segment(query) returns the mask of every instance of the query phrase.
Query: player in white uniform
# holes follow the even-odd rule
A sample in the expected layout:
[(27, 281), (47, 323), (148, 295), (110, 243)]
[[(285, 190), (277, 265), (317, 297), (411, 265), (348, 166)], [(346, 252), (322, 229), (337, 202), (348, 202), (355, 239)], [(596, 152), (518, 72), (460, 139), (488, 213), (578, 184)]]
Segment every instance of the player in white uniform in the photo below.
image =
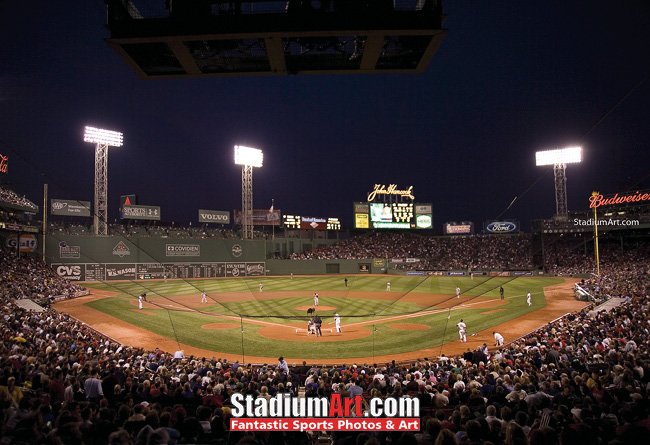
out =
[(386, 283), (386, 291), (389, 292), (391, 291), (391, 285), (390, 281)]
[(493, 332), (493, 335), (495, 339), (495, 346), (503, 346), (504, 342), (504, 338), (501, 334), (497, 332)]
[(259, 283), (259, 292), (262, 292), (263, 291), (263, 287), (264, 287), (263, 283)]
[(143, 309), (143, 299), (142, 295), (139, 295), (138, 298), (138, 305), (139, 309)]
[(527, 295), (527, 300), (526, 300), (529, 307), (532, 306), (532, 297), (530, 292), (528, 292)]
[(314, 307), (317, 307), (319, 303), (319, 296), (317, 292), (315, 292), (313, 298), (313, 303)]
[(342, 332), (341, 327), (341, 321), (340, 317), (338, 313), (336, 313), (335, 316), (335, 326), (337, 334)]
[(207, 303), (207, 296), (205, 291), (203, 291), (201, 295), (201, 303)]
[(456, 293), (456, 297), (459, 298), (461, 294), (461, 290), (458, 286), (455, 291)]
[(461, 342), (467, 342), (466, 335), (466, 331), (467, 327), (462, 318), (458, 324), (457, 324), (459, 336)]

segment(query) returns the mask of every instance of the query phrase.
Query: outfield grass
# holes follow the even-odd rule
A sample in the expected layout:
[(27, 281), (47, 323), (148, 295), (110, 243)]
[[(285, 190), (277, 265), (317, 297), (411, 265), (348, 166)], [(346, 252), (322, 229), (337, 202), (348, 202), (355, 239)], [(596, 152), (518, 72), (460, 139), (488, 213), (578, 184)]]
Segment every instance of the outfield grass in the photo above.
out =
[[(115, 292), (115, 296), (86, 303), (91, 307), (132, 324), (189, 345), (209, 350), (237, 354), (243, 353), (254, 356), (276, 357), (280, 355), (309, 359), (332, 358), (348, 359), (376, 355), (395, 354), (431, 348), (457, 339), (456, 324), (461, 317), (467, 323), (470, 334), (502, 323), (544, 306), (543, 287), (561, 283), (558, 278), (466, 277), (369, 276), (349, 276), (349, 288), (344, 287), (343, 276), (291, 277), (272, 277), (152, 282), (129, 282), (88, 284), (91, 288)], [(336, 342), (329, 335), (319, 338), (296, 335), (295, 329), (282, 326), (306, 326), (305, 312), (296, 308), (311, 305), (314, 291), (320, 293), (320, 306), (331, 306), (337, 309), (318, 311), (328, 328), (335, 310), (341, 315), (344, 333), (348, 325), (363, 322), (367, 323), (354, 329), (364, 331), (365, 337)], [(455, 288), (460, 286), (465, 304), (491, 297), (498, 301), (500, 285), (505, 288), (506, 306), (496, 313), (484, 307), (444, 308), (440, 306), (441, 294), (455, 300)], [(280, 339), (272, 340), (259, 334), (263, 326), (249, 322), (250, 318), (276, 324), (287, 331)], [(149, 299), (159, 306), (148, 305), (143, 311), (134, 310), (134, 298), (145, 291)], [(400, 323), (425, 325), (427, 330), (406, 330), (393, 326)], [(232, 328), (213, 330), (201, 328), (208, 323), (229, 323)], [(208, 294), (209, 302), (197, 308), (202, 290)], [(533, 307), (527, 307), (525, 293), (533, 292)], [(360, 292), (375, 292), (376, 297), (358, 298)], [(196, 308), (201, 311), (173, 310), (170, 306)], [(388, 317), (400, 317), (408, 314), (413, 315), (401, 320), (382, 321)], [(418, 303), (405, 300), (419, 294)], [(391, 293), (385, 292), (387, 280), (391, 282)], [(264, 292), (259, 292), (259, 283), (264, 283)]]

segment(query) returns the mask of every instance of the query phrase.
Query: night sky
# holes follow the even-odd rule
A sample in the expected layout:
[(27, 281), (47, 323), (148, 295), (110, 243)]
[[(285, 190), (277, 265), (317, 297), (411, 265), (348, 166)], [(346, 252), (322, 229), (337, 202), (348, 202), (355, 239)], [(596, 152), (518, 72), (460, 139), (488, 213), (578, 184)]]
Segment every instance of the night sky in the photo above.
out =
[[(555, 210), (552, 167), (536, 168), (533, 154), (538, 150), (582, 143), (585, 153), (584, 163), (567, 167), (569, 210), (585, 210), (592, 189), (608, 194), (626, 189), (650, 189), (650, 79), (650, 3), (646, 0), (444, 1), (447, 35), (425, 74), (391, 75), (305, 75), (281, 77), (209, 78), (166, 80), (143, 80), (106, 44), (105, 9), (103, 0), (79, 0), (72, 2), (38, 2), (0, 1), (0, 153), (9, 155), (9, 173), (0, 180), (41, 206), (43, 183), (49, 183), (50, 197), (93, 201), (94, 147), (82, 141), (84, 124), (124, 131), (126, 144), (109, 154), (109, 216), (116, 219), (120, 194), (137, 194), (141, 204), (162, 206), (163, 221), (196, 225), (198, 209), (232, 210), (241, 206), (241, 169), (232, 162), (235, 143), (262, 148), (265, 154), (264, 167), (254, 171), (254, 208), (269, 208), (272, 200), (286, 214), (341, 218), (346, 229), (352, 222), (352, 202), (364, 200), (375, 182), (414, 188), (416, 202), (433, 202), (435, 228), (439, 231), (445, 221), (472, 220), (478, 225), (492, 217), (520, 219), (526, 227), (531, 219), (551, 217)], [(504, 213), (515, 196), (520, 198)]]

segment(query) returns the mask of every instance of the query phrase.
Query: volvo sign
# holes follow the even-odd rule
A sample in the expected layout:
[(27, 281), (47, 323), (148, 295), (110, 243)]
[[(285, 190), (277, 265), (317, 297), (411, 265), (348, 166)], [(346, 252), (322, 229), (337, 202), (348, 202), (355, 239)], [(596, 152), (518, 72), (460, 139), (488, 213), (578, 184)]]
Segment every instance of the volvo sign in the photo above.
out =
[(199, 209), (198, 214), (198, 223), (211, 223), (226, 224), (230, 224), (230, 212), (226, 211), (209, 210)]

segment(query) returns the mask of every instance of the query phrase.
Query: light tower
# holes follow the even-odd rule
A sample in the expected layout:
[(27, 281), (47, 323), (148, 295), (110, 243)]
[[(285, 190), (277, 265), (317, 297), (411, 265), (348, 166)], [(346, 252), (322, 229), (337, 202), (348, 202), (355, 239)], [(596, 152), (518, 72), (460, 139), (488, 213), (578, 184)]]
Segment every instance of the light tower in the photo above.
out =
[(123, 144), (123, 134), (120, 132), (102, 129), (86, 126), (84, 133), (84, 142), (87, 142), (96, 144), (95, 157), (94, 209), (94, 234), (106, 236), (108, 234), (107, 225), (107, 219), (108, 209), (107, 200), (108, 180), (107, 176), (108, 158), (108, 147), (121, 147)]
[(579, 163), (582, 159), (582, 148), (578, 146), (559, 149), (540, 151), (536, 152), (536, 165), (539, 166), (553, 165), (554, 169), (555, 194), (556, 202), (556, 213), (555, 217), (559, 219), (566, 219), (568, 216), (567, 199), (566, 184), (566, 164), (571, 163)]
[(242, 165), (242, 239), (253, 239), (253, 223), (252, 219), (253, 213), (253, 183), (252, 181), (253, 167), (262, 167), (263, 163), (263, 153), (260, 149), (237, 145), (234, 147), (235, 165)]

